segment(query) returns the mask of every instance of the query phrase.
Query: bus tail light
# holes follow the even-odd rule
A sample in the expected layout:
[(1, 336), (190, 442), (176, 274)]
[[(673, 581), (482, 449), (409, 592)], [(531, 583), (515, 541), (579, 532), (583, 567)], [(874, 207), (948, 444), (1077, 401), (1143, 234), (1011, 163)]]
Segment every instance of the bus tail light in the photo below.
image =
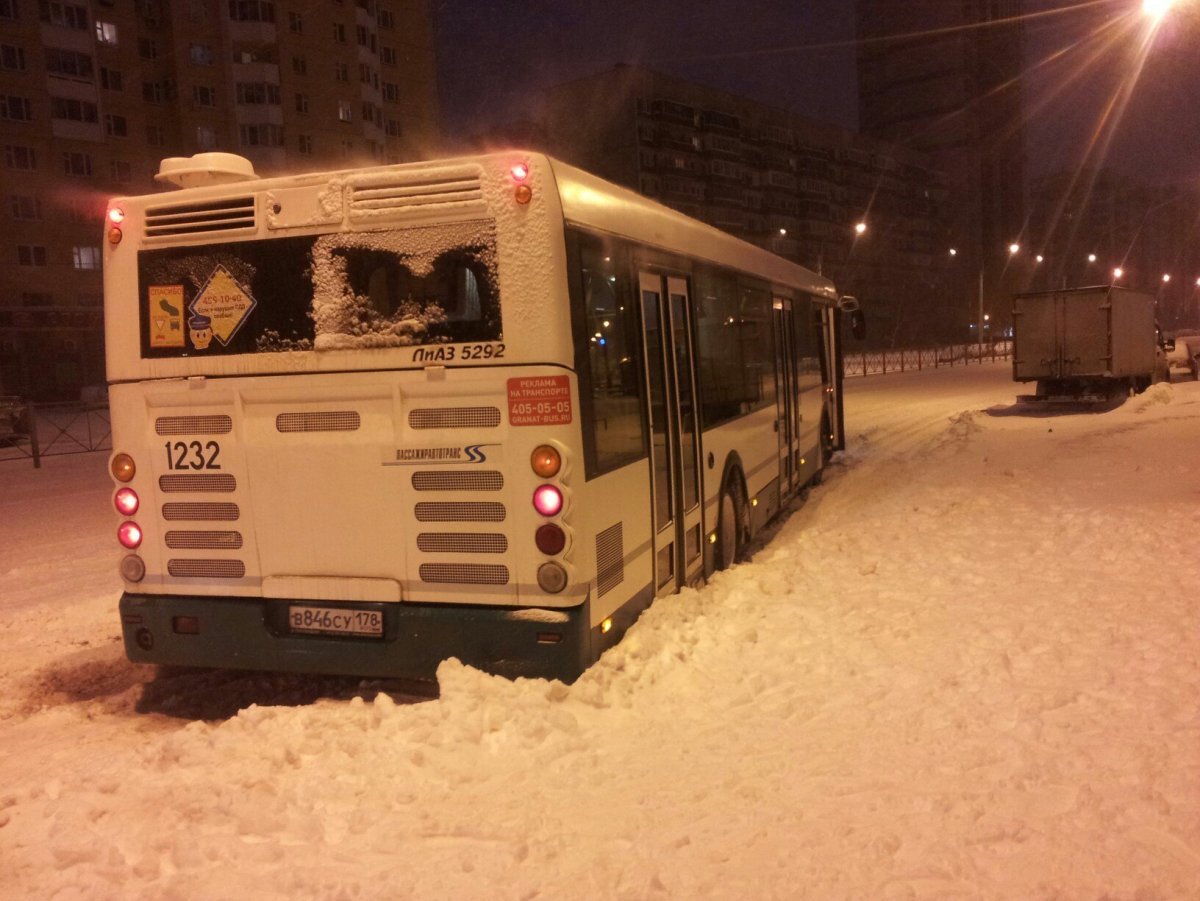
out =
[(114, 500), (117, 511), (123, 515), (130, 516), (134, 515), (137, 511), (139, 506), (139, 499), (137, 494), (131, 487), (123, 487), (116, 492)]
[(139, 556), (131, 554), (123, 558), (120, 564), (120, 573), (125, 580), (132, 582), (139, 582), (144, 578), (146, 570), (145, 563)]
[(128, 482), (132, 480), (136, 472), (136, 466), (133, 459), (128, 454), (120, 453), (111, 458), (110, 469), (113, 476), (118, 482)]
[(534, 507), (541, 515), (549, 517), (555, 516), (563, 509), (563, 496), (561, 492), (556, 486), (548, 484), (542, 484), (534, 491), (533, 500)]
[(536, 474), (543, 478), (551, 478), (558, 474), (561, 468), (561, 457), (557, 449), (549, 445), (541, 445), (535, 449), (531, 457), (531, 467)]
[(535, 534), (535, 543), (540, 552), (550, 556), (559, 554), (564, 548), (566, 544), (566, 535), (561, 527), (553, 523), (547, 523), (538, 528)]
[(541, 565), (537, 572), (537, 581), (542, 590), (548, 593), (555, 594), (560, 592), (566, 587), (568, 578), (566, 571), (560, 564), (553, 562), (548, 562)]
[(121, 545), (130, 550), (136, 549), (141, 544), (142, 538), (142, 531), (136, 522), (130, 521), (124, 521), (118, 529), (118, 539)]

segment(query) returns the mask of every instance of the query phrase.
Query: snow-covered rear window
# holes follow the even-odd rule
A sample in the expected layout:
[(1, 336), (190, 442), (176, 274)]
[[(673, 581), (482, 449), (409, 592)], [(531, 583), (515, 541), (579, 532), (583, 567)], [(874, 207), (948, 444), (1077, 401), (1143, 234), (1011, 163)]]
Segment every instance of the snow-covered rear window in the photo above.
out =
[(139, 255), (139, 286), (143, 357), (222, 355), (405, 346), (498, 340), (502, 337), (493, 222), (480, 221), (368, 232), (344, 233), (142, 251)]

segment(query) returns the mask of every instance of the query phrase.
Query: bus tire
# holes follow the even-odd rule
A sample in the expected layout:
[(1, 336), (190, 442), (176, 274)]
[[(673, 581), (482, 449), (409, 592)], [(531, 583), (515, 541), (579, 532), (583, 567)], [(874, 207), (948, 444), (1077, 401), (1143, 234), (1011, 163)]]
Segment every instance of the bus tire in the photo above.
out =
[(718, 511), (717, 543), (714, 565), (716, 570), (724, 570), (733, 565), (742, 549), (741, 544), (742, 531), (741, 526), (742, 515), (739, 492), (731, 480), (722, 491)]

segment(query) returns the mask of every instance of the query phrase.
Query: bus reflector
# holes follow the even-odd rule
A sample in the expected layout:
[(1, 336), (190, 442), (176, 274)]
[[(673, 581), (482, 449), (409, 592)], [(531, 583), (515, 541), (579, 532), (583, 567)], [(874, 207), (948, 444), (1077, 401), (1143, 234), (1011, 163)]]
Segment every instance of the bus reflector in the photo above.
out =
[(142, 531), (136, 522), (130, 521), (126, 521), (121, 524), (118, 530), (118, 539), (121, 545), (131, 550), (137, 548), (140, 544), (142, 540)]
[(535, 489), (533, 497), (533, 505), (540, 514), (549, 517), (555, 516), (561, 511), (563, 504), (563, 497), (558, 488), (552, 485), (544, 484)]
[(530, 203), (533, 194), (532, 190), (527, 184), (519, 184), (514, 192), (514, 197), (518, 203), (524, 205)]
[(139, 506), (139, 497), (132, 488), (124, 487), (117, 491), (114, 499), (115, 505), (119, 513), (127, 516), (131, 516), (136, 513)]
[(121, 242), (123, 235), (121, 229), (115, 226), (108, 229), (108, 239), (109, 243), (115, 245)]
[(553, 556), (558, 554), (564, 549), (566, 541), (565, 533), (557, 524), (547, 523), (538, 528), (535, 534), (535, 544), (542, 553)]
[(172, 623), (173, 631), (177, 634), (197, 635), (200, 634), (200, 621), (198, 617), (192, 616), (177, 616), (172, 618)]
[(567, 585), (567, 573), (561, 565), (553, 562), (548, 562), (541, 565), (537, 572), (537, 581), (542, 590), (548, 593), (560, 593)]
[(559, 453), (553, 446), (543, 445), (535, 449), (531, 457), (531, 467), (536, 474), (543, 478), (551, 478), (557, 474), (561, 467), (561, 459)]
[(111, 462), (110, 467), (113, 476), (117, 481), (124, 482), (128, 482), (132, 480), (136, 472), (136, 467), (132, 458), (127, 454), (122, 453), (114, 456)]

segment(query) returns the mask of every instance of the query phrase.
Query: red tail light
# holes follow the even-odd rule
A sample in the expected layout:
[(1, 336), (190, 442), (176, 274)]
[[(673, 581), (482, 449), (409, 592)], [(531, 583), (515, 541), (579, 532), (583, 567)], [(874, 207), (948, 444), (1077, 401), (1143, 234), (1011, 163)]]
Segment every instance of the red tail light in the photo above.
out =
[(564, 548), (566, 543), (566, 537), (562, 528), (553, 523), (548, 523), (539, 527), (535, 533), (535, 543), (538, 549), (543, 553), (551, 556), (559, 554)]
[(121, 524), (118, 530), (118, 539), (121, 545), (130, 550), (137, 548), (141, 544), (142, 538), (142, 531), (136, 522), (130, 521), (126, 521)]
[(536, 510), (544, 516), (551, 517), (557, 515), (563, 507), (563, 496), (559, 489), (553, 485), (545, 484), (536, 488), (533, 497), (533, 503)]
[(131, 516), (137, 512), (139, 505), (139, 500), (138, 496), (134, 490), (128, 487), (117, 490), (114, 500), (116, 508), (121, 515)]

